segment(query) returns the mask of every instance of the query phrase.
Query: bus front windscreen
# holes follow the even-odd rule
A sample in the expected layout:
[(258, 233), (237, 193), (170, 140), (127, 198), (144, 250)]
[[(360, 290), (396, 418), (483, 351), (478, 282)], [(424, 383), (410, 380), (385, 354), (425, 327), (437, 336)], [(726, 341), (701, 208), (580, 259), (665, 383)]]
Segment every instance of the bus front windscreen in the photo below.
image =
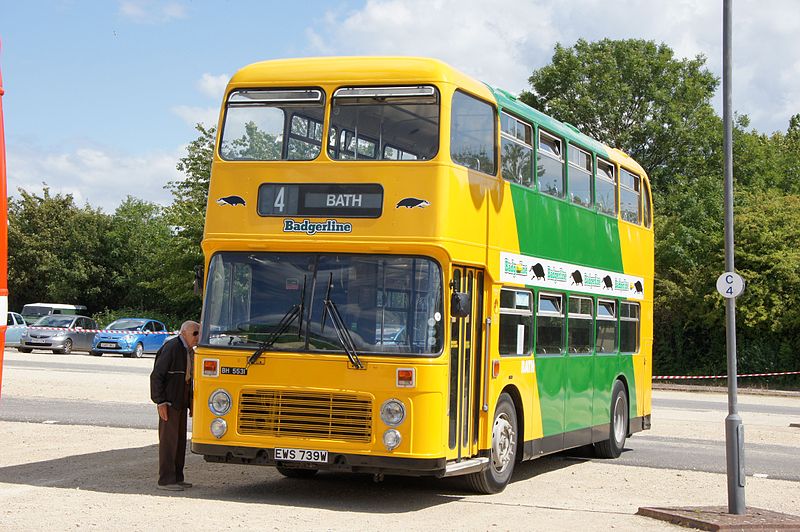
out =
[(269, 350), (303, 352), (344, 352), (340, 338), (343, 331), (333, 321), (329, 310), (332, 303), (358, 353), (435, 355), (441, 352), (443, 339), (442, 276), (440, 266), (431, 259), (411, 256), (222, 252), (213, 256), (209, 268), (201, 343), (219, 348), (253, 349), (268, 340)]

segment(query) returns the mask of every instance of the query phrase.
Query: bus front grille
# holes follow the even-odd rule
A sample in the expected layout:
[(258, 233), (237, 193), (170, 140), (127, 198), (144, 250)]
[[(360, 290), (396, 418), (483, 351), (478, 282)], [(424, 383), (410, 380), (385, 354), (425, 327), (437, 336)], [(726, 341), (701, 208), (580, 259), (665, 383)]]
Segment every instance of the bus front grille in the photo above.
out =
[(372, 426), (372, 402), (370, 397), (336, 393), (304, 392), (296, 391), (259, 389), (243, 391), (240, 396), (238, 416), (238, 433), (245, 435), (258, 435), (276, 437), (292, 437), (341, 440), (351, 442), (370, 442)]

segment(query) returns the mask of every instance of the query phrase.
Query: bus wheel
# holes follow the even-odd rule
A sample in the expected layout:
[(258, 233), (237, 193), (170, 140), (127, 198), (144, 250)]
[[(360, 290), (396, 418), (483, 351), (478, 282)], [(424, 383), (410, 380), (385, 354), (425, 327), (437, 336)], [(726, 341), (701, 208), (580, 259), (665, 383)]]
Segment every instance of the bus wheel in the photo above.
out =
[(318, 473), (318, 469), (304, 469), (290, 468), (279, 466), (275, 468), (284, 476), (288, 478), (308, 479), (314, 476)]
[(602, 458), (615, 458), (619, 457), (624, 447), (628, 430), (628, 402), (624, 386), (620, 380), (616, 380), (612, 392), (609, 435), (609, 439), (595, 444), (595, 450), (597, 455)]
[(483, 471), (468, 475), (467, 480), (474, 491), (485, 494), (499, 493), (504, 489), (510, 480), (513, 473), (517, 451), (518, 427), (516, 412), (512, 400), (508, 394), (502, 393), (500, 397), (496, 408), (492, 432), (492, 445), (489, 463)]

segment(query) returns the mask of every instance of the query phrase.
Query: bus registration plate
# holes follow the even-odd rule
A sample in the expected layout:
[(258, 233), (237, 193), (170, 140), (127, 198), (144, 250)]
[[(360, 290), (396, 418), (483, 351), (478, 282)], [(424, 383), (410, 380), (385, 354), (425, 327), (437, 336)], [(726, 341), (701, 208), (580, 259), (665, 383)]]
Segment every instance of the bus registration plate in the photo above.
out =
[(280, 448), (276, 448), (274, 454), (276, 460), (303, 462), (323, 463), (327, 463), (328, 459), (328, 451), (298, 449)]

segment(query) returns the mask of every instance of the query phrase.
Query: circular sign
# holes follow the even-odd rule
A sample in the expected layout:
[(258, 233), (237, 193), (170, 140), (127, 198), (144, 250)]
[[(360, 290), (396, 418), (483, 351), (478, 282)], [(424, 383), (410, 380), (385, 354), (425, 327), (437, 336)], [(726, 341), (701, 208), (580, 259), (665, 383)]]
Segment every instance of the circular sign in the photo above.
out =
[(744, 290), (745, 284), (743, 278), (738, 274), (734, 272), (726, 272), (719, 276), (716, 282), (717, 291), (725, 298), (737, 298)]

